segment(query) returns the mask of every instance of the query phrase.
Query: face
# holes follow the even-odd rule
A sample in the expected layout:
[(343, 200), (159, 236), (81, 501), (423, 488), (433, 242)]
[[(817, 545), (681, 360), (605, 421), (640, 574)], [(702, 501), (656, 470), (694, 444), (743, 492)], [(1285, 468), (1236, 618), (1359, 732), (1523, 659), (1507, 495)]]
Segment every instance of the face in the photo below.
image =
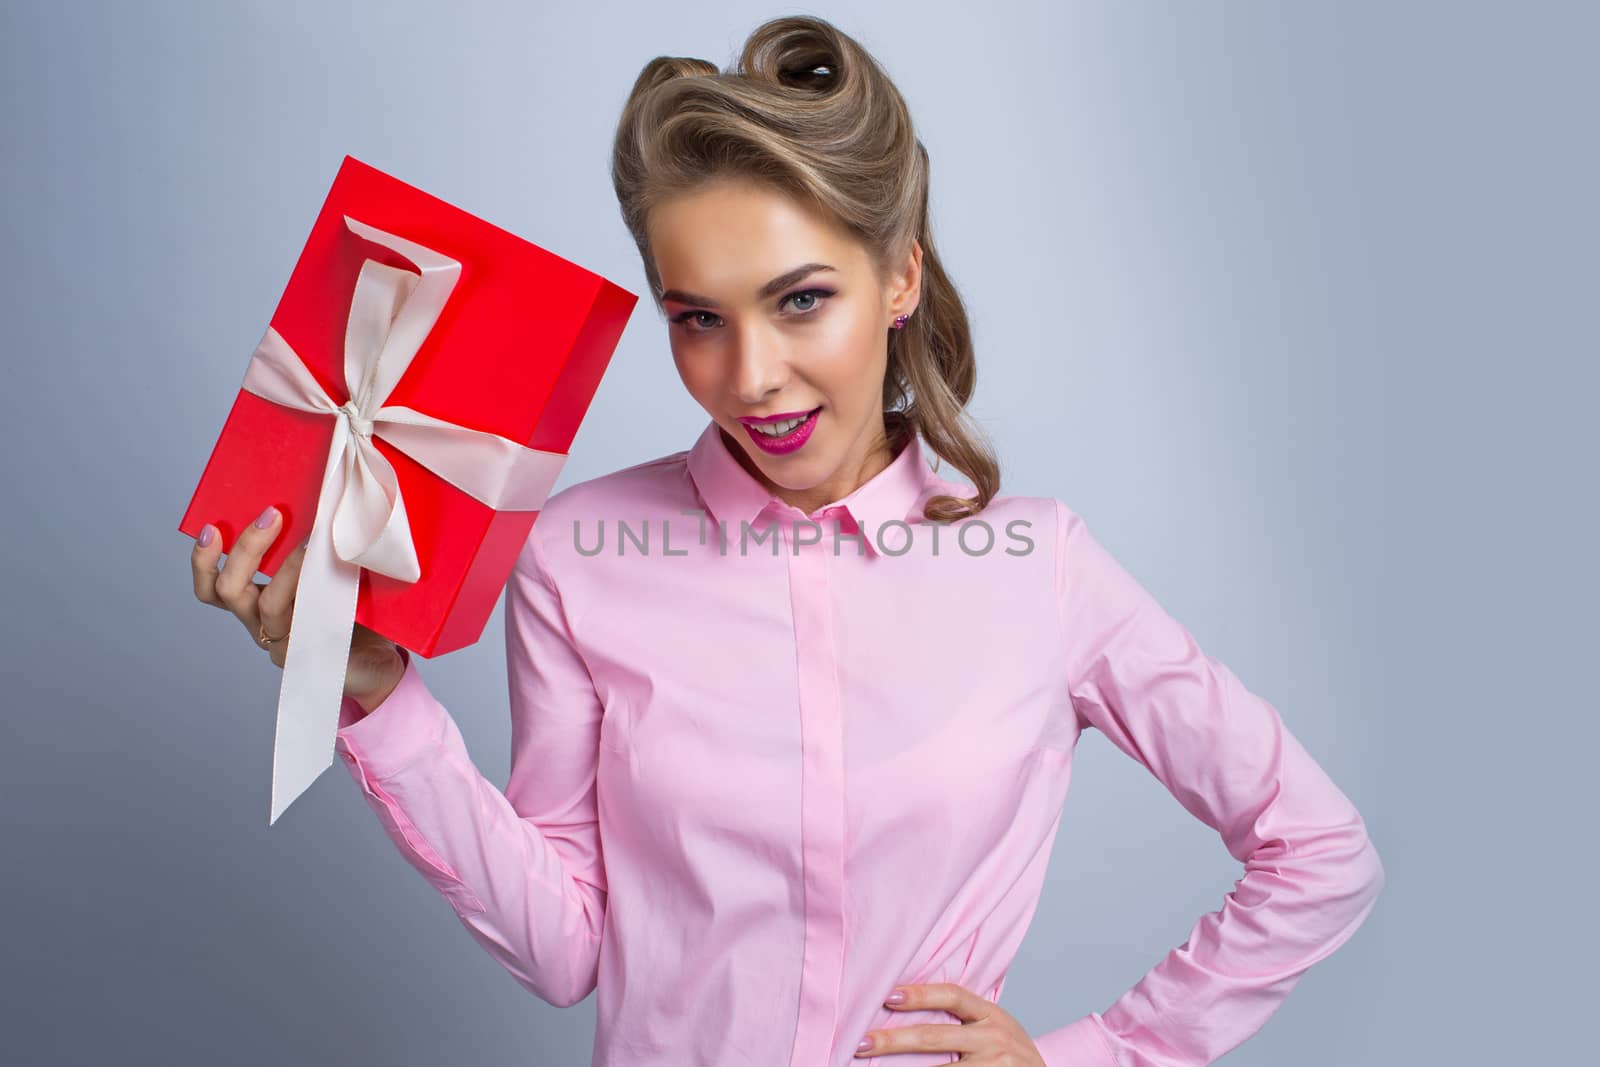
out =
[[(648, 219), (648, 238), (661, 283), (673, 357), (686, 389), (720, 426), (731, 452), (768, 490), (808, 514), (842, 497), (883, 469), (890, 461), (882, 409), (889, 329), (897, 315), (914, 313), (920, 291), (921, 246), (915, 242), (906, 262), (887, 277), (879, 276), (864, 246), (834, 222), (780, 193), (745, 182), (723, 180), (657, 205)], [(776, 415), (811, 417), (795, 431), (776, 438), (759, 436), (754, 424)]]

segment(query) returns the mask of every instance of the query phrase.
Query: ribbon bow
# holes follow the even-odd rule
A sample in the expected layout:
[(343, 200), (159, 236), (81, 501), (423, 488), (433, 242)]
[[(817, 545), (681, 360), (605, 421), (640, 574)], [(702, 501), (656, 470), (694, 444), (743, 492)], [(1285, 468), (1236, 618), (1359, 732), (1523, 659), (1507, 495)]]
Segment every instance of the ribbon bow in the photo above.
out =
[(252, 356), (241, 388), (282, 406), (335, 417), (333, 435), (295, 599), (278, 706), (269, 825), (331, 764), (356, 610), (361, 568), (411, 583), (421, 572), (395, 470), (372, 441), (379, 436), (439, 477), (496, 510), (540, 511), (565, 461), (565, 453), (531, 449), (501, 436), (453, 424), (404, 406), (384, 404), (433, 327), (461, 274), (460, 263), (428, 248), (345, 216), (343, 221), (352, 232), (397, 251), (419, 267), (420, 274), (368, 260), (363, 263), (354, 288), (345, 338), (344, 371), (350, 399), (341, 405), (328, 396), (297, 353), (271, 325)]

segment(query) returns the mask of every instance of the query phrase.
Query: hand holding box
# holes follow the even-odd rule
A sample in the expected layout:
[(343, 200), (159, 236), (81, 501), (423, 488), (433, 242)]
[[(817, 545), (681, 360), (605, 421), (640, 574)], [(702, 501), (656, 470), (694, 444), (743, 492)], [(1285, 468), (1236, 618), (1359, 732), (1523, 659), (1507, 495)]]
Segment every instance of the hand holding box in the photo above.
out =
[(266, 333), (252, 357), (235, 405), (179, 529), (193, 536), (204, 522), (215, 521), (229, 546), (229, 516), (243, 516), (236, 529), (266, 500), (277, 503), (288, 522), (260, 566), (268, 575), (307, 536), (279, 699), (270, 824), (330, 765), (351, 634), (355, 620), (425, 656), (477, 641), (528, 531), (563, 465), (567, 450), (637, 298), (611, 283), (347, 156)]

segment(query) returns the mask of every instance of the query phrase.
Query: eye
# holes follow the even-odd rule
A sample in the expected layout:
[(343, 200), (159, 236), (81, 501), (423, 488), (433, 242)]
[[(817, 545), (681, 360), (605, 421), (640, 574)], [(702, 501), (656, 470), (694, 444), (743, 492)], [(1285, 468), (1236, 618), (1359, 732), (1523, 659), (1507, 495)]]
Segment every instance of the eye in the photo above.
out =
[(812, 303), (799, 310), (799, 314), (804, 315), (813, 313), (823, 300), (835, 294), (830, 290), (813, 288), (786, 295), (783, 300), (796, 300), (807, 297), (812, 298)]
[[(786, 302), (792, 301), (807, 300), (804, 306), (784, 317), (803, 317), (815, 314), (823, 301), (835, 295), (835, 291), (821, 288), (813, 288), (786, 294), (779, 302), (780, 309)], [(703, 333), (715, 328), (715, 322), (720, 318), (712, 312), (702, 310), (689, 310), (672, 317), (670, 321), (685, 328), (689, 333)], [(709, 324), (704, 320), (708, 318), (713, 321)]]
[[(700, 310), (682, 312), (669, 320), (675, 324), (687, 327), (690, 319), (697, 319), (701, 316), (706, 316), (714, 319), (718, 318), (712, 312)], [(689, 332), (706, 332), (706, 330), (694, 328), (689, 328)]]

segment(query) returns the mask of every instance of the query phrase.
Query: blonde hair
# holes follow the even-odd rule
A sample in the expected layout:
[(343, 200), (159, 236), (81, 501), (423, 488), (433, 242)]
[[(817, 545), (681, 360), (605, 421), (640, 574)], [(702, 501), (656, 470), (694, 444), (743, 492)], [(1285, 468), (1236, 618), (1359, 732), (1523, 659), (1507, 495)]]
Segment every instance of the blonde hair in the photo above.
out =
[(662, 285), (647, 242), (646, 221), (653, 206), (721, 178), (745, 178), (795, 198), (835, 219), (864, 245), (879, 274), (909, 256), (913, 237), (923, 247), (921, 301), (903, 329), (887, 328), (888, 359), (882, 396), (887, 442), (894, 454), (918, 432), (935, 453), (969, 476), (977, 496), (935, 495), (924, 504), (925, 519), (951, 522), (980, 512), (999, 490), (999, 466), (991, 445), (964, 412), (976, 384), (975, 356), (965, 306), (934, 248), (928, 212), (929, 156), (915, 133), (905, 101), (876, 60), (853, 39), (819, 17), (789, 16), (766, 21), (749, 35), (736, 66), (724, 73), (705, 59), (659, 56), (644, 65), (623, 108), (614, 143), (612, 178), (623, 218), (639, 249), (656, 307), (662, 311)]

